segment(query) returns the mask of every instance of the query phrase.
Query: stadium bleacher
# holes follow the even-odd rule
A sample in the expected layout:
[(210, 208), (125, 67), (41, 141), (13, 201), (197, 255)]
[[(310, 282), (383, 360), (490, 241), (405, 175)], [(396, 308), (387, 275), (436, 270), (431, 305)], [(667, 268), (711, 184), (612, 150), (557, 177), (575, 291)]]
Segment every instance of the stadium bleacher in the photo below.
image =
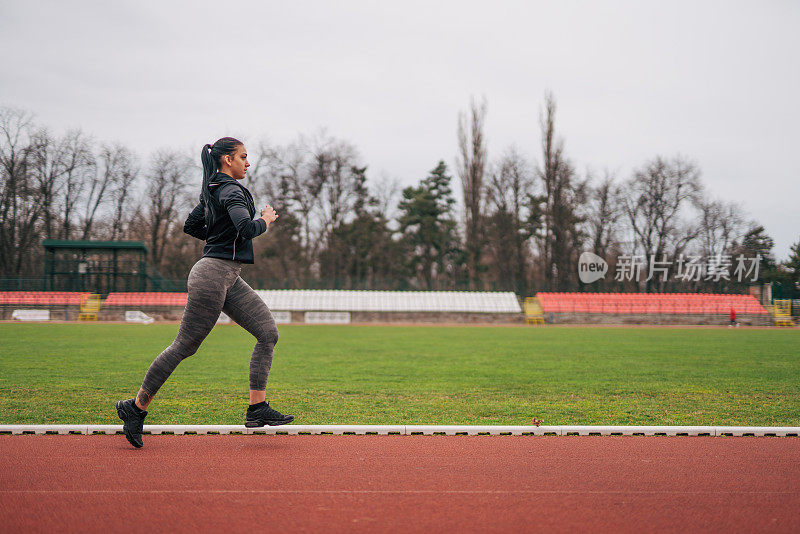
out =
[(74, 305), (79, 306), (84, 296), (89, 295), (89, 292), (61, 292), (57, 291), (43, 292), (21, 291), (6, 291), (0, 293), (0, 305), (34, 305), (45, 306)]
[(469, 292), (447, 291), (362, 291), (340, 290), (258, 290), (258, 294), (273, 310), (296, 311), (314, 310), (319, 311), (383, 312), (440, 312), (495, 313), (521, 313), (522, 309), (514, 292)]
[[(522, 309), (514, 292), (419, 291), (294, 290), (258, 290), (257, 294), (275, 311), (294, 312), (318, 311), (323, 312), (343, 312), (418, 313), (423, 312), (482, 314), (522, 314)], [(536, 297), (541, 308), (539, 313), (608, 315), (694, 315), (698, 316), (729, 315), (732, 308), (738, 316), (768, 316), (770, 312), (751, 295), (688, 293), (568, 293), (538, 292)], [(187, 293), (167, 292), (118, 292), (109, 294), (102, 306), (116, 309), (149, 307), (182, 308), (187, 304)], [(90, 292), (56, 292), (0, 291), (0, 305), (23, 306), (79, 306)], [(585, 316), (580, 320), (595, 321)]]
[(187, 301), (187, 293), (155, 292), (128, 292), (124, 293), (110, 293), (104, 303), (105, 306), (185, 306)]
[(768, 313), (755, 297), (747, 295), (689, 293), (555, 293), (539, 292), (537, 297), (545, 313), (591, 313), (614, 314), (701, 314), (728, 315), (733, 308), (737, 315), (755, 314), (759, 315)]
[[(259, 290), (255, 292), (274, 310), (291, 311), (360, 311), (439, 312), (517, 313), (522, 312), (515, 293), (510, 292), (503, 293), (491, 292), (427, 292), (324, 290)], [(187, 293), (152, 293), (110, 293), (105, 302), (105, 306), (186, 306)]]
[[(256, 292), (274, 310), (293, 311), (410, 312), (518, 313), (522, 311), (516, 295), (512, 292), (396, 291), (305, 290), (260, 290)], [(109, 294), (102, 305), (108, 307), (156, 306), (181, 307), (186, 305), (188, 293), (152, 292), (115, 292)], [(88, 292), (21, 292), (0, 292), (0, 304), (15, 305), (81, 305), (82, 299), (88, 296)]]

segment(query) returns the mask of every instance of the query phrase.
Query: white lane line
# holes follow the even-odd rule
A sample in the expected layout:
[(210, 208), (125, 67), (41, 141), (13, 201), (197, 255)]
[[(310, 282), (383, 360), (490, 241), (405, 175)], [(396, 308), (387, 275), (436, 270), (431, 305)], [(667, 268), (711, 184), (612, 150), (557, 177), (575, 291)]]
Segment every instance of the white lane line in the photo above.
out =
[[(279, 434), (329, 434), (428, 435), (438, 434), (451, 435), (467, 434), (472, 435), (488, 434), (535, 435), (640, 435), (737, 436), (791, 436), (800, 437), (800, 427), (688, 426), (655, 426), (589, 425), (555, 426), (499, 426), (441, 425), (290, 425), (271, 427), (247, 428), (242, 425), (144, 425), (144, 432), (156, 435), (165, 433), (182, 434)], [(122, 432), (122, 425), (0, 425), (0, 434), (22, 434), (26, 433), (41, 434), (114, 434)]]

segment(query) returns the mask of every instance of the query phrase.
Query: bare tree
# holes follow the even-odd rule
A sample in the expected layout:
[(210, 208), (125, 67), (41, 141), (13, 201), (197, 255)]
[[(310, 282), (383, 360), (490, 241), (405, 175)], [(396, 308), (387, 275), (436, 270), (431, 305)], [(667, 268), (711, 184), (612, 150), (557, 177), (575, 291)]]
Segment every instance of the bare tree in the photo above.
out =
[(365, 184), (365, 173), (366, 167), (360, 167), (356, 148), (351, 144), (341, 140), (330, 139), (325, 142), (324, 147), (319, 147), (315, 152), (315, 173), (318, 177), (316, 182), (322, 184), (321, 204), (323, 221), (328, 235), (336, 228), (342, 224), (350, 214), (354, 213), (355, 203)]
[(379, 214), (388, 221), (390, 221), (395, 218), (397, 201), (399, 195), (401, 191), (401, 185), (399, 179), (384, 172), (375, 183), (373, 189), (375, 197), (377, 201), (376, 207)]
[(57, 196), (60, 192), (63, 185), (62, 179), (66, 170), (64, 163), (63, 143), (59, 143), (46, 128), (40, 128), (31, 136), (31, 157), (30, 172), (42, 204), (44, 232), (44, 236), (51, 240), (54, 236), (54, 223), (58, 225), (54, 210)]
[[(366, 167), (360, 164), (358, 152), (352, 144), (330, 136), (322, 129), (310, 137), (302, 136), (286, 146), (276, 146), (261, 142), (258, 158), (251, 169), (256, 188), (267, 193), (281, 204), (283, 223), (278, 225), (264, 252), (273, 258), (275, 247), (281, 243), (292, 248), (292, 257), (278, 267), (285, 272), (301, 267), (304, 271), (303, 276), (294, 273), (294, 277), (308, 279), (317, 274), (335, 280), (345, 271), (341, 261), (346, 255), (339, 253), (341, 236), (348, 233), (340, 229), (352, 220), (363, 210), (377, 202), (369, 193), (366, 183)], [(283, 226), (287, 229), (291, 226), (296, 235), (290, 236), (277, 229)], [(323, 249), (327, 255), (323, 266), (320, 260)], [(299, 259), (296, 250), (298, 243), (301, 254)]]
[(604, 177), (598, 185), (592, 188), (591, 193), (592, 200), (589, 205), (587, 221), (589, 228), (589, 236), (591, 240), (593, 253), (605, 258), (617, 242), (618, 222), (622, 214), (619, 202), (619, 192), (614, 183), (614, 177), (606, 170)]
[(248, 175), (250, 182), (248, 187), (255, 198), (263, 195), (267, 196), (272, 190), (272, 188), (280, 178), (283, 170), (283, 147), (275, 146), (266, 139), (263, 139), (258, 142), (258, 147), (256, 151), (248, 153), (248, 157), (251, 162), (251, 166), (248, 170)]
[(0, 233), (0, 269), (4, 275), (19, 275), (23, 264), (23, 260), (29, 251), (30, 244), (36, 239), (36, 225), (41, 215), (42, 199), (31, 182), (29, 175), (29, 169), (31, 162), (31, 140), (33, 124), (32, 114), (20, 109), (2, 107), (0, 111), (0, 173)]
[[(676, 157), (671, 160), (657, 157), (634, 172), (634, 176), (626, 183), (621, 198), (623, 211), (631, 230), (635, 249), (644, 255), (646, 262), (661, 261), (664, 256), (674, 256), (699, 234), (698, 227), (684, 223), (681, 219), (681, 213), (697, 196), (701, 190), (700, 172), (696, 165), (680, 157)], [(645, 289), (649, 292), (656, 280), (646, 280)]]
[(100, 148), (98, 160), (93, 173), (87, 175), (86, 189), (84, 199), (84, 211), (82, 219), (82, 239), (89, 239), (94, 221), (100, 207), (109, 200), (108, 195), (113, 189), (119, 177), (124, 162), (125, 154), (121, 147), (115, 147), (104, 145)]
[(343, 256), (339, 250), (343, 245), (339, 229), (356, 215), (359, 209), (364, 209), (366, 203), (371, 203), (366, 187), (366, 167), (359, 166), (359, 158), (354, 146), (344, 141), (333, 139), (328, 139), (324, 149), (315, 151), (313, 173), (316, 183), (321, 184), (320, 203), (324, 240), (327, 262), (320, 262), (320, 274), (330, 279), (334, 286), (338, 286), (344, 274)]
[(546, 288), (551, 289), (552, 283), (553, 261), (552, 263), (553, 231), (554, 221), (553, 221), (555, 194), (557, 179), (561, 167), (565, 164), (562, 159), (563, 147), (563, 141), (557, 138), (555, 132), (555, 120), (556, 104), (552, 93), (547, 92), (545, 96), (545, 110), (540, 115), (540, 125), (542, 136), (542, 146), (543, 158), (542, 169), (538, 172), (543, 184), (545, 200), (541, 251), (542, 267)]
[(168, 236), (172, 234), (175, 227), (182, 227), (184, 221), (179, 219), (179, 209), (187, 184), (187, 169), (191, 169), (191, 162), (184, 156), (175, 152), (162, 150), (156, 153), (152, 159), (151, 167), (146, 179), (145, 210), (151, 256), (151, 262), (159, 268), (163, 260), (163, 254)]
[(735, 241), (743, 237), (747, 230), (747, 222), (741, 209), (737, 204), (707, 199), (699, 199), (696, 204), (700, 215), (699, 219), (700, 239), (703, 253), (707, 258), (727, 253), (733, 245)]
[(581, 247), (584, 236), (581, 227), (584, 217), (581, 211), (588, 193), (587, 183), (578, 178), (572, 165), (565, 157), (563, 151), (563, 140), (556, 135), (555, 127), (556, 102), (551, 92), (545, 94), (545, 107), (540, 117), (542, 152), (542, 167), (537, 171), (542, 183), (544, 196), (543, 223), (540, 238), (542, 277), (546, 289), (566, 290), (574, 284), (576, 269), (577, 252)]
[(479, 269), (483, 235), (482, 230), (482, 212), (484, 187), (483, 183), (487, 160), (487, 150), (484, 135), (484, 124), (487, 108), (485, 97), (479, 105), (473, 98), (470, 104), (469, 116), (463, 113), (459, 114), (458, 133), (459, 154), (456, 167), (461, 180), (465, 206), (465, 246), (470, 288), (475, 289), (480, 286)]
[(504, 288), (523, 294), (528, 294), (528, 268), (530, 257), (529, 241), (538, 225), (538, 219), (532, 217), (529, 200), (533, 191), (533, 172), (531, 166), (514, 147), (508, 149), (496, 166), (496, 170), (490, 174), (490, 178), (486, 186), (486, 195), (489, 205), (489, 216), (486, 221), (487, 245), (496, 271), (493, 276)]
[(254, 252), (265, 260), (259, 261), (253, 268), (255, 276), (272, 279), (277, 287), (290, 288), (300, 288), (307, 287), (308, 280), (302, 278), (308, 274), (305, 263), (306, 258), (302, 244), (302, 223), (293, 210), (288, 180), (283, 177), (263, 184), (262, 193), (268, 198), (270, 203), (280, 215), (279, 221), (270, 226), (269, 232), (263, 238), (253, 241)]
[(64, 168), (63, 186), (61, 190), (60, 202), (62, 210), (62, 227), (61, 235), (62, 239), (71, 239), (74, 226), (79, 226), (79, 221), (73, 220), (78, 210), (78, 206), (83, 197), (87, 180), (94, 174), (96, 165), (89, 138), (79, 130), (71, 130), (65, 134), (61, 143), (61, 156)]
[(113, 185), (110, 193), (113, 206), (113, 217), (111, 227), (111, 240), (115, 240), (124, 234), (123, 224), (126, 207), (130, 204), (131, 197), (138, 177), (138, 168), (135, 156), (130, 150), (121, 145), (117, 145), (106, 149), (115, 154), (109, 158), (116, 162)]
[[(316, 155), (311, 146), (311, 141), (301, 135), (297, 140), (285, 146), (270, 146), (262, 142), (253, 175), (258, 189), (265, 192), (282, 193), (278, 198), (285, 198), (283, 209), (292, 211), (294, 216), (300, 221), (300, 241), (304, 256), (302, 261), (304, 272), (302, 278), (311, 279), (312, 270), (322, 238), (322, 233), (319, 213), (321, 209), (320, 199), (325, 173), (317, 171), (318, 167), (325, 165), (326, 157)], [(277, 184), (275, 189), (270, 190), (269, 184)], [(317, 139), (324, 138), (324, 134), (320, 134)]]

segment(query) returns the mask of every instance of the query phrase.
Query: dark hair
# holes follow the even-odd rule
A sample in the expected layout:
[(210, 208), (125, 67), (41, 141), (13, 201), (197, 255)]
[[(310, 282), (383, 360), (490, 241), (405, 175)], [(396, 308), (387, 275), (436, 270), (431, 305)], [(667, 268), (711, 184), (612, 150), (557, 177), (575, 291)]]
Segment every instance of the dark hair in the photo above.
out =
[(216, 174), (220, 166), (220, 160), (223, 155), (230, 155), (234, 154), (238, 147), (244, 144), (240, 141), (231, 137), (223, 137), (211, 144), (204, 145), (201, 152), (201, 159), (203, 168), (202, 197), (205, 207), (205, 215), (207, 226), (209, 226), (216, 215), (215, 210), (210, 198), (210, 189), (209, 185), (212, 179)]

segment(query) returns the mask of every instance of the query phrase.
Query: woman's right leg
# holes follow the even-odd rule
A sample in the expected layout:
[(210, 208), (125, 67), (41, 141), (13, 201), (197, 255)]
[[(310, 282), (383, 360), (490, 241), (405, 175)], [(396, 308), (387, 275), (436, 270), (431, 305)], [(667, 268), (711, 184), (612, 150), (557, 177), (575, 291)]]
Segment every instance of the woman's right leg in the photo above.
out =
[(241, 267), (237, 262), (213, 258), (202, 258), (193, 267), (188, 278), (188, 297), (178, 334), (173, 343), (154, 360), (147, 372), (135, 402), (140, 409), (145, 409), (163, 384), (181, 361), (194, 354), (216, 323), (224, 304), (228, 290), (237, 280)]

